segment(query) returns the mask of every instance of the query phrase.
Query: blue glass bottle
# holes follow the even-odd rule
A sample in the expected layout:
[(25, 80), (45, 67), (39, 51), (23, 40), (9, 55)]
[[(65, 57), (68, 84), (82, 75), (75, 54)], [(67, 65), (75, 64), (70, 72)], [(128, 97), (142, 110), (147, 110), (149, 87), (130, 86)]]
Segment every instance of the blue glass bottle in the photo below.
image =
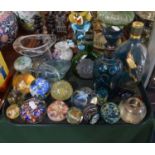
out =
[(120, 59), (123, 63), (123, 64), (131, 76), (133, 76), (134, 80), (138, 81), (141, 80), (145, 69), (145, 64), (147, 57), (147, 50), (145, 47), (141, 42), (141, 35), (143, 31), (144, 23), (138, 21), (134, 21), (131, 28), (130, 36), (129, 40), (128, 40), (119, 47), (116, 49), (115, 53), (116, 57)]

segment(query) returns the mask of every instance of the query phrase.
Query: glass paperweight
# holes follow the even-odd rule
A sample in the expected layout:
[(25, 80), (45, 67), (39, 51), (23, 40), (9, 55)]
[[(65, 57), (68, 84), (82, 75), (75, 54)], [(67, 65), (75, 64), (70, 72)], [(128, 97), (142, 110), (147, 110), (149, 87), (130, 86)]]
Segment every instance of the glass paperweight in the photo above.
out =
[(91, 103), (94, 104), (98, 104), (98, 100), (96, 95), (95, 97), (93, 90), (92, 89), (88, 87), (84, 87), (84, 88), (79, 89), (81, 90), (76, 90), (73, 94), (71, 98), (71, 101), (73, 105), (81, 109), (83, 109), (86, 105)]
[(40, 34), (33, 34), (35, 35), (30, 35), (22, 36), (16, 39), (14, 43), (13, 42), (13, 47), (15, 50), (17, 52), (22, 55), (28, 56), (32, 58), (37, 57), (43, 56), (46, 59), (52, 58), (52, 55), (50, 49), (52, 45), (56, 42), (56, 37), (54, 35)]
[(86, 106), (83, 111), (83, 118), (86, 123), (92, 124), (96, 124), (98, 121), (100, 117), (98, 110), (98, 107), (97, 106), (93, 104), (90, 104)]
[(95, 52), (91, 49), (89, 50), (84, 52), (84, 51), (77, 54), (77, 56), (76, 54), (72, 60), (72, 68), (73, 72), (81, 78), (86, 79), (92, 79), (93, 77), (93, 73), (94, 61), (98, 56), (99, 58), (99, 54)]
[(20, 116), (22, 119), (23, 120), (27, 123), (35, 124), (41, 122), (43, 119), (46, 113), (46, 106), (45, 102), (34, 98), (31, 98), (31, 99), (24, 101), (24, 102), (21, 107), (20, 110)]
[(130, 98), (122, 101), (119, 106), (121, 118), (124, 122), (133, 124), (137, 124), (139, 123), (145, 118), (147, 111), (145, 104), (138, 98), (136, 97), (132, 97)]
[(71, 124), (80, 124), (82, 122), (83, 118), (83, 114), (81, 110), (75, 107), (71, 107), (68, 112), (67, 115), (67, 122)]
[(38, 78), (32, 82), (30, 86), (30, 92), (32, 96), (37, 98), (42, 99), (46, 98), (49, 94), (51, 86), (49, 82), (46, 80), (42, 78)]
[(107, 103), (103, 105), (102, 105), (101, 109), (100, 113), (101, 111), (101, 116), (104, 120), (106, 122), (110, 124), (113, 124), (118, 122), (120, 118), (120, 112), (118, 107), (115, 103), (111, 102), (109, 102)]
[(50, 66), (54, 67), (57, 71), (58, 73), (56, 74), (60, 76), (59, 77), (58, 79), (60, 80), (64, 78), (66, 74), (69, 70), (71, 66), (71, 62), (66, 60), (51, 60), (53, 61), (49, 61), (46, 63)]
[(18, 74), (14, 76), (12, 84), (13, 85), (13, 89), (20, 92), (24, 94), (28, 94), (30, 91), (30, 87), (31, 83), (35, 80), (35, 76), (34, 78), (32, 75), (28, 73), (23, 73), (25, 74)]
[(55, 101), (49, 105), (47, 109), (47, 113), (48, 117), (51, 121), (58, 122), (65, 120), (66, 118), (67, 113), (69, 108), (68, 107), (63, 101)]
[(14, 65), (15, 70), (19, 72), (23, 72), (21, 73), (28, 71), (32, 66), (32, 61), (30, 57), (24, 56), (20, 56), (22, 57), (19, 57), (15, 60)]
[(8, 118), (13, 120), (14, 119), (18, 118), (18, 117), (20, 114), (20, 109), (17, 104), (13, 104), (9, 106), (6, 111), (6, 115)]
[(117, 85), (117, 81), (119, 78), (123, 68), (122, 64), (120, 60), (105, 54), (104, 55), (97, 59), (96, 60), (94, 64), (94, 72), (93, 70), (94, 80), (95, 90), (102, 89), (100, 88), (110, 89), (114, 89)]
[(52, 54), (53, 59), (57, 59), (69, 61), (72, 59), (73, 55), (72, 49), (70, 47), (67, 40), (65, 41), (63, 41), (56, 43), (54, 47), (55, 47), (54, 52)]
[(8, 95), (7, 98), (7, 102), (8, 100), (9, 104), (16, 104), (21, 105), (24, 99), (25, 95), (24, 95), (20, 92), (15, 90), (11, 90)]
[(52, 98), (56, 99), (57, 100), (65, 100), (69, 99), (72, 95), (73, 93), (73, 89), (70, 83), (64, 80), (59, 80), (61, 81), (58, 81), (54, 83), (53, 83), (51, 91), (51, 94)]

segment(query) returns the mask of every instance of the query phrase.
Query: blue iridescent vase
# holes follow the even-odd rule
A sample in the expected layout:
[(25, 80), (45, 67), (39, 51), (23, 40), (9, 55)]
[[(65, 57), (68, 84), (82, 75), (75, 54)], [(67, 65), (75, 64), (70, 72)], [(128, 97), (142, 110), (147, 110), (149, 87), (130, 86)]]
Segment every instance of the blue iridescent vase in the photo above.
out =
[(118, 28), (120, 27), (113, 26), (111, 27), (106, 27), (103, 29), (103, 33), (107, 41), (107, 43), (105, 45), (106, 49), (112, 51), (110, 50), (114, 51), (116, 49), (117, 45), (117, 43), (119, 39), (122, 35), (123, 33), (122, 34), (122, 29)]
[(96, 60), (94, 64), (93, 76), (94, 80), (94, 84), (95, 90), (100, 90), (104, 88), (108, 90), (114, 89), (117, 85), (117, 81), (119, 78), (121, 74), (123, 68), (122, 64), (120, 60), (105, 54), (103, 56), (97, 59)]

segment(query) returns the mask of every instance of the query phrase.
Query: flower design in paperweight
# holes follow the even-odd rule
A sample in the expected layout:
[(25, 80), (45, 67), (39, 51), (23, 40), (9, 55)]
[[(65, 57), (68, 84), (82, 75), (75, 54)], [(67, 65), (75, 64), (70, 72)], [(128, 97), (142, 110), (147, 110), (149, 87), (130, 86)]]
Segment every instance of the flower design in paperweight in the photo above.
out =
[(54, 52), (52, 54), (53, 58), (56, 59), (64, 60), (69, 61), (72, 59), (73, 55), (73, 53), (68, 43), (68, 41), (62, 41), (57, 43), (56, 43), (54, 47), (55, 47)]
[(86, 105), (90, 103), (94, 104), (98, 104), (98, 100), (96, 95), (94, 93), (92, 89), (88, 87), (83, 87), (85, 88), (82, 88), (78, 90), (75, 91), (72, 96), (71, 99), (72, 104), (77, 107), (81, 109), (83, 109)]
[(98, 112), (98, 107), (97, 106), (93, 104), (90, 104), (86, 106), (83, 111), (83, 115), (84, 121), (90, 124), (96, 124), (98, 121), (100, 117), (99, 113)]
[(72, 95), (73, 93), (73, 89), (70, 83), (64, 80), (59, 80), (61, 81), (58, 81), (54, 83), (53, 84), (51, 91), (51, 94), (52, 98), (56, 99), (57, 100), (65, 100), (69, 99)]
[(118, 122), (120, 118), (120, 112), (118, 107), (115, 103), (111, 102), (107, 103), (103, 105), (102, 105), (101, 109), (100, 113), (101, 111), (101, 115), (105, 122), (110, 123), (108, 124), (113, 124)]
[(83, 118), (83, 114), (81, 110), (75, 107), (71, 107), (68, 112), (67, 115), (67, 122), (71, 124), (80, 124), (82, 122)]
[(37, 98), (42, 99), (46, 98), (49, 94), (50, 90), (51, 87), (49, 82), (46, 80), (42, 78), (38, 78), (34, 81), (33, 81), (30, 87), (30, 92), (32, 96)]
[(137, 124), (141, 122), (145, 117), (147, 113), (147, 110), (145, 105), (139, 98), (135, 97), (131, 97), (126, 100), (122, 100), (119, 106), (121, 118), (124, 122), (133, 124)]
[(13, 104), (9, 106), (6, 111), (6, 115), (8, 118), (13, 120), (14, 119), (18, 118), (18, 117), (20, 114), (20, 109), (17, 104)]
[(8, 100), (9, 104), (18, 104), (18, 105), (22, 104), (22, 103), (24, 99), (25, 95), (24, 95), (20, 92), (15, 90), (11, 90), (8, 95), (7, 98), (7, 102)]
[(35, 76), (34, 78), (31, 74), (27, 73), (23, 73), (25, 74), (18, 74), (14, 76), (13, 81), (13, 86), (14, 90), (18, 91), (24, 94), (28, 94), (30, 91), (30, 87), (31, 83), (35, 80)]
[(63, 101), (57, 101), (59, 100), (55, 101), (48, 106), (47, 110), (47, 114), (50, 120), (55, 122), (59, 122), (65, 120), (66, 118), (67, 113), (69, 108), (68, 107)]
[(22, 57), (19, 57), (15, 60), (14, 65), (15, 70), (20, 72), (24, 72), (28, 70), (32, 67), (32, 61), (30, 57), (24, 56), (20, 56)]
[(33, 124), (38, 123), (42, 121), (46, 113), (46, 105), (44, 101), (39, 100), (35, 98), (31, 98), (31, 99), (25, 101), (22, 105), (20, 109), (20, 116), (22, 119), (23, 120), (28, 123), (32, 123)]

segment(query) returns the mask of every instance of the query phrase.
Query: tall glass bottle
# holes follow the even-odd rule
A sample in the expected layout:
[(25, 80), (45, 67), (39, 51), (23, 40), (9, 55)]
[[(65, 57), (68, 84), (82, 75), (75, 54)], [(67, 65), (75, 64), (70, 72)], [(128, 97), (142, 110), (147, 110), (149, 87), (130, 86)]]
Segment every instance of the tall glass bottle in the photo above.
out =
[(128, 40), (119, 47), (116, 49), (115, 53), (117, 58), (121, 59), (123, 63), (125, 68), (129, 71), (129, 73), (133, 78), (135, 81), (139, 81), (142, 80), (142, 77), (144, 73), (147, 56), (147, 50), (145, 46), (141, 43), (141, 35), (143, 31), (144, 25), (144, 23), (142, 22), (137, 21), (133, 22), (131, 29), (130, 36), (129, 40)]

